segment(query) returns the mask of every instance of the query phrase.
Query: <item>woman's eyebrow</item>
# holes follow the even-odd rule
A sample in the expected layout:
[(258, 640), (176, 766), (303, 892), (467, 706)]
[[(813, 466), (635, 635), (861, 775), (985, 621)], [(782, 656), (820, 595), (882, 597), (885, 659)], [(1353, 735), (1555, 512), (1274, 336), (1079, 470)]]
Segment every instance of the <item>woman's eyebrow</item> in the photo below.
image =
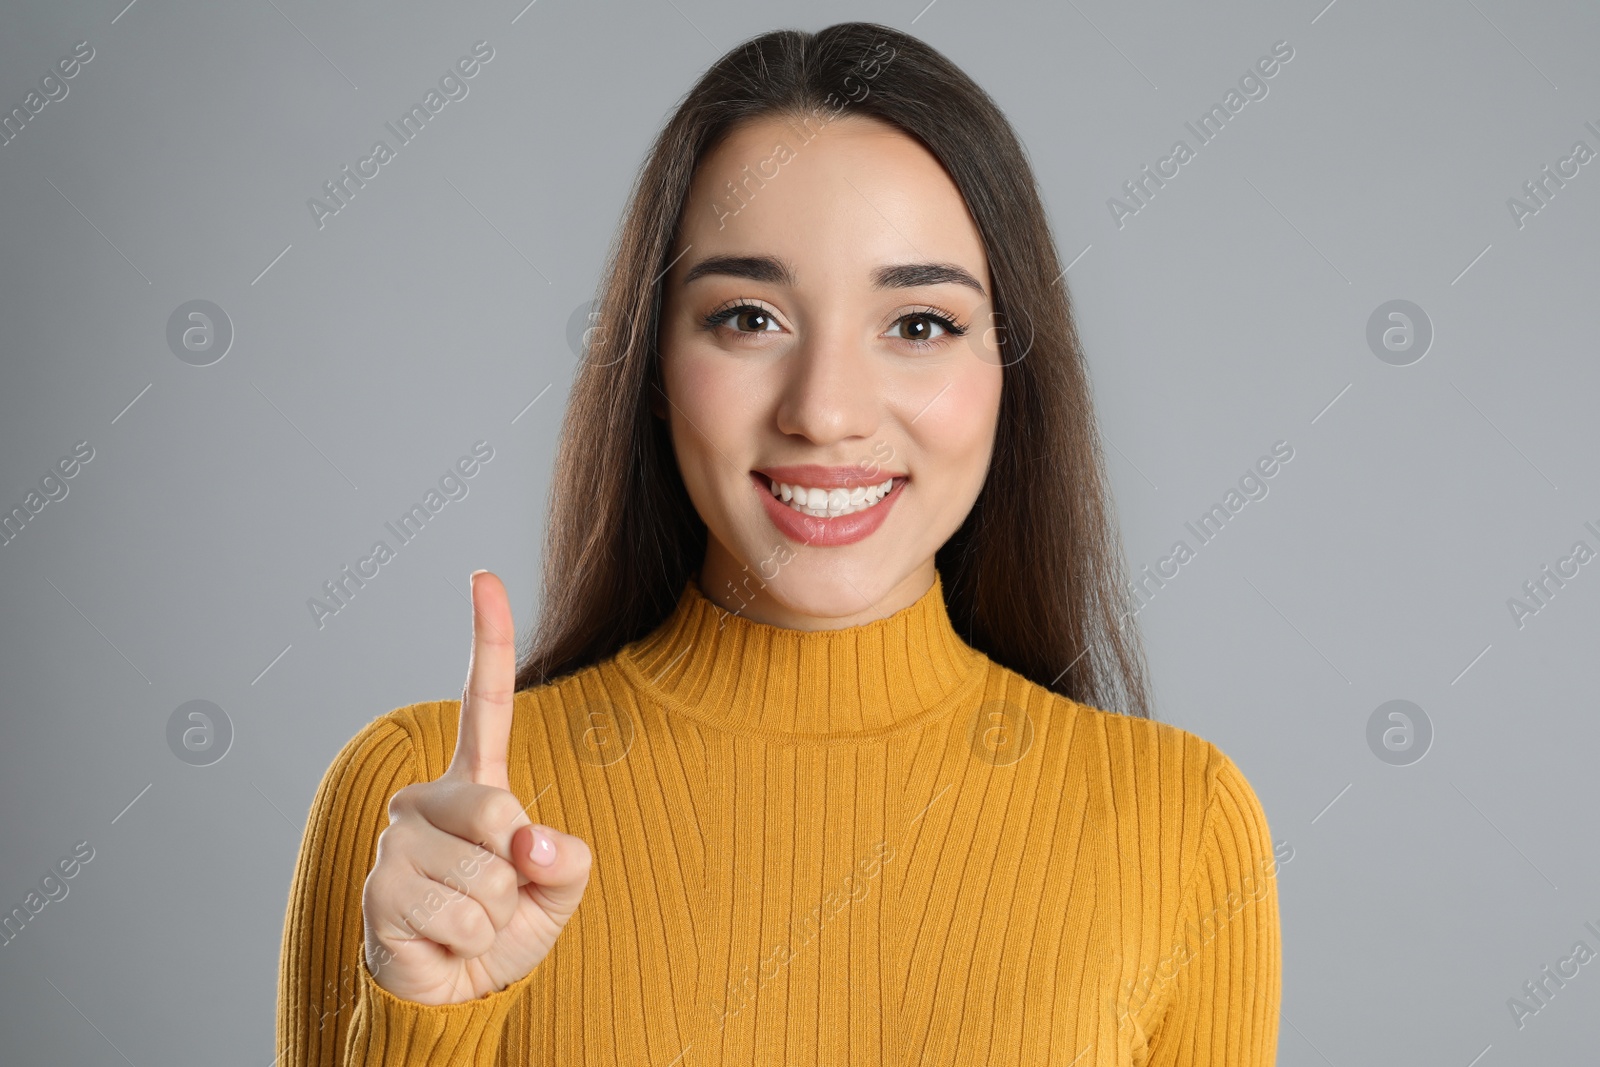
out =
[[(763, 255), (748, 256), (728, 255), (714, 255), (700, 261), (687, 270), (682, 284), (686, 285), (703, 276), (720, 275), (743, 278), (793, 288), (797, 277), (792, 267), (778, 257)], [(965, 268), (953, 263), (908, 263), (877, 268), (872, 273), (873, 286), (878, 289), (909, 288), (948, 283), (962, 284), (987, 297), (986, 292), (977, 278)]]

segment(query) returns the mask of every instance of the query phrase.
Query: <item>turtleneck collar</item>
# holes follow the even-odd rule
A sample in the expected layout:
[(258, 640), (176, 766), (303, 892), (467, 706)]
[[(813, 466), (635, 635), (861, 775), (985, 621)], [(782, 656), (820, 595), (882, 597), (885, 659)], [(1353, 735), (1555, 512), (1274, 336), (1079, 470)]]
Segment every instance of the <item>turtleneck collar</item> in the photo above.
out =
[(737, 733), (780, 741), (867, 741), (932, 720), (966, 700), (982, 679), (985, 656), (964, 643), (950, 621), (938, 572), (932, 585), (917, 601), (885, 618), (841, 629), (806, 631), (759, 623), (728, 612), (705, 596), (693, 575), (687, 580), (674, 611), (651, 633), (619, 651), (617, 661), (634, 684), (673, 713)]

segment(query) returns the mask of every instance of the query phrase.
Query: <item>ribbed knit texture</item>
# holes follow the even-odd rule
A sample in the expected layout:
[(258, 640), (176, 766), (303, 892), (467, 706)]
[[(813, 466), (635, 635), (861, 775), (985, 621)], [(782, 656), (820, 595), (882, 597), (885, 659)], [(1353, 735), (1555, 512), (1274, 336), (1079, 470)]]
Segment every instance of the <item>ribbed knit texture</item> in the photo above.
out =
[(1064, 699), (972, 650), (952, 628), (939, 579), (916, 603), (882, 620), (831, 632), (786, 630), (725, 613), (689, 580), (671, 617), (612, 658), (516, 697), (509, 778), (532, 819), (584, 838), (595, 857), (584, 899), (548, 958), (508, 989), (468, 1003), (428, 1007), (394, 997), (373, 982), (362, 953), (361, 891), (395, 790), (443, 774), (456, 744), (457, 701), (412, 704), (374, 719), (340, 750), (315, 794), (290, 892), (280, 968), (277, 1036), (280, 1066), (432, 1064), (562, 1067), (585, 1065), (1010, 1065), (1264, 1067), (1275, 1062), (1281, 959), (1273, 851), (1263, 810), (1239, 768), (1216, 746), (1172, 725), (1110, 713)]

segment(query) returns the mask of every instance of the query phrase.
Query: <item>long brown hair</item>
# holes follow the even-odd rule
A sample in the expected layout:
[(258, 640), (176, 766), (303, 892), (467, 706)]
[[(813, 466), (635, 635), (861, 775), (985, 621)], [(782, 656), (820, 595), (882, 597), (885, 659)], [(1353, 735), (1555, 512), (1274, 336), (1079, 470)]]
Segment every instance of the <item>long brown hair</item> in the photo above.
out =
[(522, 691), (607, 658), (663, 622), (705, 555), (707, 531), (685, 491), (665, 421), (652, 417), (651, 400), (660, 387), (657, 340), (662, 284), (690, 184), (699, 161), (742, 122), (767, 117), (805, 120), (818, 114), (857, 115), (884, 121), (922, 142), (949, 172), (976, 222), (989, 259), (1004, 367), (999, 419), (988, 477), (966, 520), (935, 556), (952, 622), (965, 641), (1002, 665), (1081, 704), (1149, 718), (1143, 650), (1125, 600), (1120, 540), (1109, 501), (1089, 385), (1063, 273), (1030, 165), (1011, 126), (991, 98), (943, 54), (904, 32), (872, 22), (847, 22), (812, 33), (789, 29), (760, 34), (731, 49), (698, 80), (657, 137), (639, 174), (612, 246), (563, 423), (549, 502), (542, 612), (515, 679)]

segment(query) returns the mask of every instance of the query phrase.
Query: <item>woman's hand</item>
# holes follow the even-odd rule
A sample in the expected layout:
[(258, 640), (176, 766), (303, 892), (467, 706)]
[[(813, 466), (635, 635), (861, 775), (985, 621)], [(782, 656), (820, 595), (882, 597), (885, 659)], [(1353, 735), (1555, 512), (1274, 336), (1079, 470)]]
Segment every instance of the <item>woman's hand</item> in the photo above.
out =
[(473, 644), (453, 761), (439, 779), (402, 788), (389, 801), (390, 824), (379, 836), (375, 865), (362, 887), (366, 963), (377, 984), (400, 998), (433, 1005), (465, 1002), (501, 990), (529, 973), (548, 953), (582, 898), (593, 857), (583, 840), (531, 822), (508, 783), (507, 756), (512, 723), (515, 664), (512, 617), (505, 588), (494, 574), (481, 570), (472, 576)]

